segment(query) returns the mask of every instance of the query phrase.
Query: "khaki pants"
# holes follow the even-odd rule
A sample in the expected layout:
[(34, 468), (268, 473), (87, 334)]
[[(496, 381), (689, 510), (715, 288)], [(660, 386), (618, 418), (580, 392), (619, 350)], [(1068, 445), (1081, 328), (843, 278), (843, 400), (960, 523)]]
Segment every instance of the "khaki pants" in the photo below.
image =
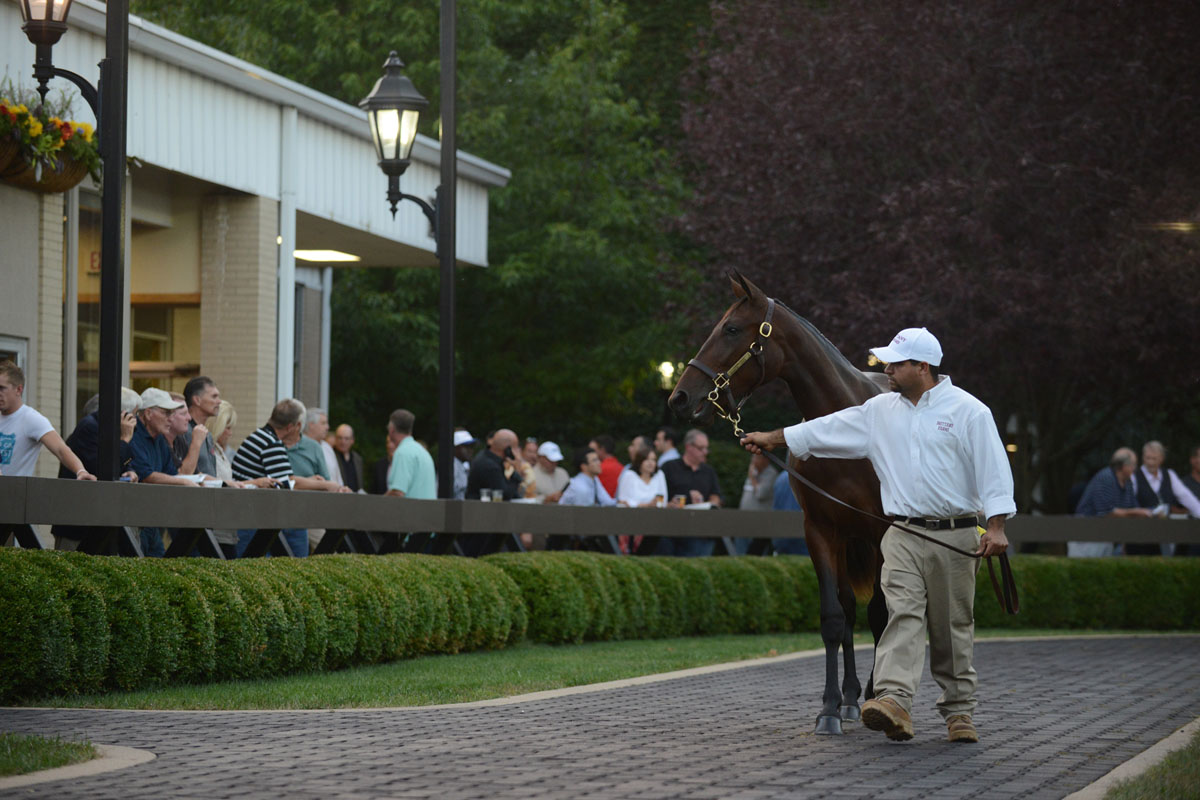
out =
[[(973, 605), (979, 559), (971, 559), (892, 527), (885, 534), (880, 545), (883, 555), (882, 586), (890, 617), (877, 649), (874, 671), (874, 690), (877, 697), (889, 696), (910, 713), (923, 668), (926, 633), (929, 639), (931, 673), (943, 691), (937, 705), (942, 717), (975, 712), (977, 678), (972, 665), (974, 620)], [(960, 549), (974, 552), (980, 539), (974, 527), (929, 533)]]

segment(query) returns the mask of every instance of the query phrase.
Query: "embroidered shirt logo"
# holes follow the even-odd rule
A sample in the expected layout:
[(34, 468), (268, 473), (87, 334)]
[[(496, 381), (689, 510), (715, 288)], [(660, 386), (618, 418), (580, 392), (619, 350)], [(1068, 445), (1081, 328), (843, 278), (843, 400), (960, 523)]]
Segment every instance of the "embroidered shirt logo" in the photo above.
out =
[(955, 423), (947, 421), (942, 421), (938, 420), (936, 423), (939, 432), (950, 432)]

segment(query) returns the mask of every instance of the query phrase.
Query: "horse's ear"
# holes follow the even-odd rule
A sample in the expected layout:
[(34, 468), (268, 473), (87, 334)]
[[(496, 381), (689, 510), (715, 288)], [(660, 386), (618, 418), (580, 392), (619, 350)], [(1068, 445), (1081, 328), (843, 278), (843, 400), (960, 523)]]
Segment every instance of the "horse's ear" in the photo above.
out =
[(762, 292), (737, 270), (731, 270), (729, 274), (734, 294), (739, 297), (753, 298)]

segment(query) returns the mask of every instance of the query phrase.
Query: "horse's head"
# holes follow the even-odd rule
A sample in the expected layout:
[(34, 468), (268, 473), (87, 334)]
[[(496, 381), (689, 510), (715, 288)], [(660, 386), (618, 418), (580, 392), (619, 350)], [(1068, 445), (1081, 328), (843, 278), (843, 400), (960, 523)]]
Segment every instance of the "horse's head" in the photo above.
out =
[[(683, 372), (667, 403), (678, 417), (692, 423), (706, 425), (712, 422), (717, 409), (709, 398), (714, 389), (718, 389), (717, 401), (727, 414), (735, 414), (741, 403), (759, 386), (777, 377), (782, 361), (782, 355), (778, 347), (769, 346), (771, 326), (768, 316), (772, 312), (773, 302), (751, 282), (735, 271), (730, 277), (734, 294), (739, 298), (725, 312), (696, 356)], [(727, 376), (728, 387), (722, 385)]]

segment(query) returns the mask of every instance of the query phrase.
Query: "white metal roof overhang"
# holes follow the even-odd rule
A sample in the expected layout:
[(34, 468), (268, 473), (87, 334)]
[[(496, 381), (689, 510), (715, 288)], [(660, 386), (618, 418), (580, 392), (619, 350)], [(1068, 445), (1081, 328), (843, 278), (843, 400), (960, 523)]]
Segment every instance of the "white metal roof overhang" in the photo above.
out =
[[(394, 220), (385, 201), (386, 177), (378, 170), (364, 111), (137, 17), (130, 16), (128, 154), (147, 164), (225, 188), (279, 200), (283, 170), (290, 170), (296, 194), (298, 248), (340, 250), (361, 256), (360, 266), (435, 266), (434, 245), (426, 218), (414, 204), (402, 203)], [(459, 150), (457, 193), (457, 255), (462, 264), (487, 265), (488, 189), (506, 185), (511, 171)], [(98, 62), (104, 57), (104, 4), (95, 0), (74, 0), (68, 32), (54, 49), (55, 65), (78, 73), (96, 83)], [(10, 79), (31, 87), (34, 50), (20, 30), (20, 13), (14, 1), (0, 0), (0, 63)], [(419, 134), (402, 185), (404, 192), (431, 199), (439, 182), (440, 144)], [(284, 165), (281, 143), (285, 109), (297, 109), (296, 142), (292, 159)], [(76, 101), (77, 119), (92, 119), (83, 102)], [(60, 79), (53, 88), (74, 88)]]

